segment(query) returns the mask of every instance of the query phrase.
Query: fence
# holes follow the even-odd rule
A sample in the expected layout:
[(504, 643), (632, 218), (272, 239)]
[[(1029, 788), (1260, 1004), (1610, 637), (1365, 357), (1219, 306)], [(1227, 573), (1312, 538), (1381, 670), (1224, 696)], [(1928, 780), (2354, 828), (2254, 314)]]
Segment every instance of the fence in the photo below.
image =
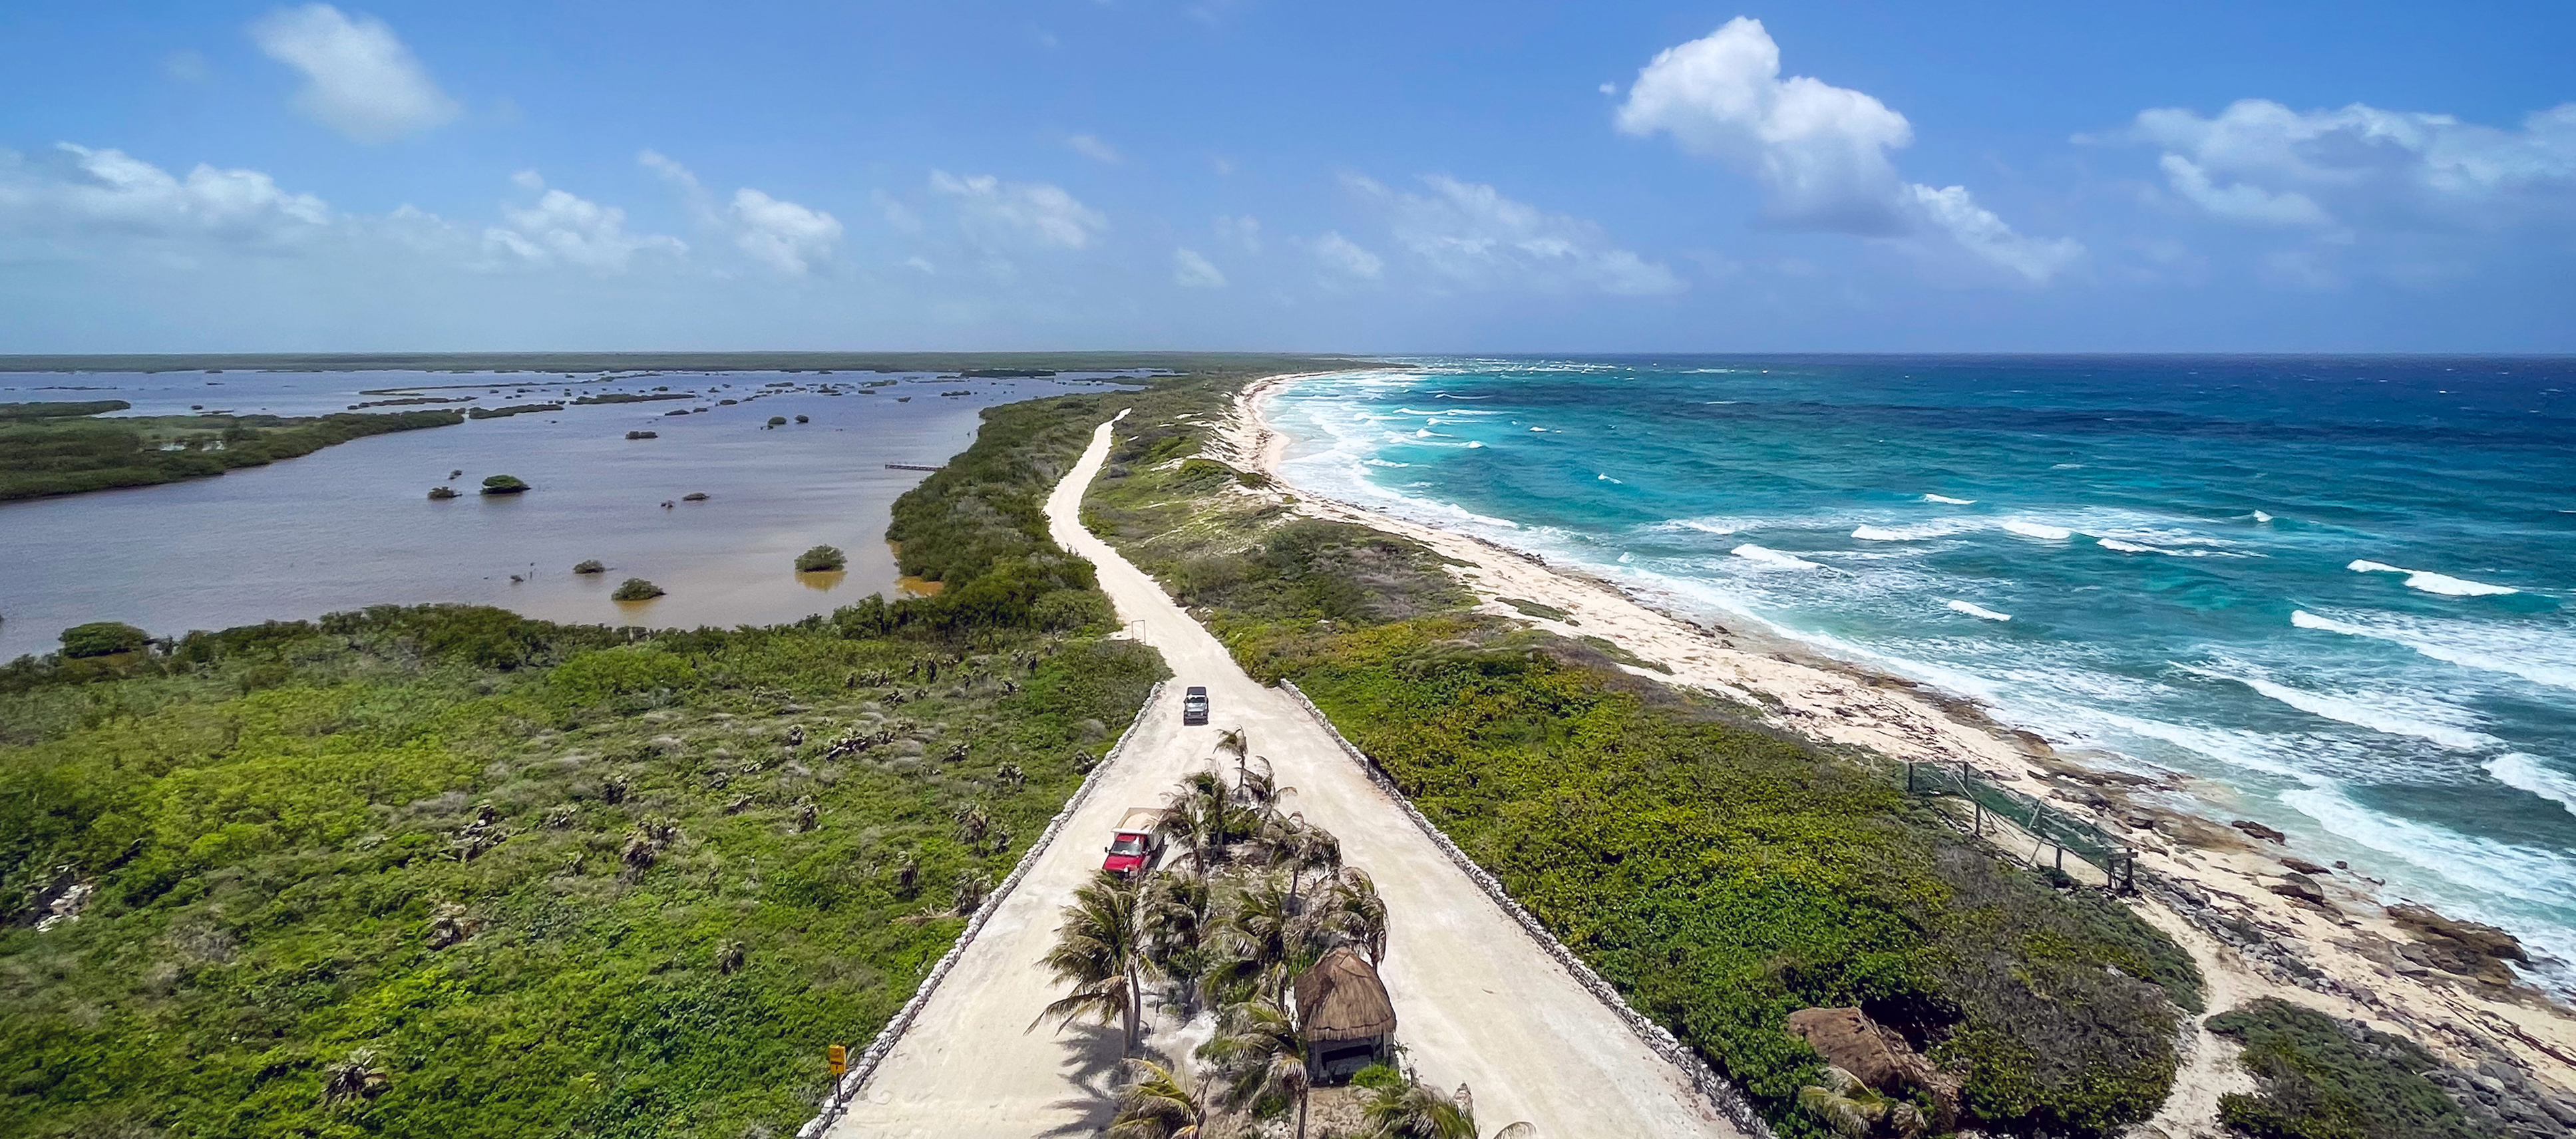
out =
[(1903, 785), (1908, 794), (1926, 797), (1954, 797), (1969, 807), (1964, 825), (1972, 837), (1991, 839), (1999, 846), (2018, 846), (2010, 839), (2024, 836), (2032, 845), (2030, 861), (2063, 871), (2066, 856), (2070, 854), (2101, 872), (2106, 888), (2121, 894), (2135, 890), (2136, 856), (2134, 849), (2087, 821), (2032, 796), (1999, 787), (1975, 775), (1966, 763), (1958, 761), (1908, 761), (1903, 764)]
[(797, 1131), (797, 1139), (817, 1139), (838, 1119), (915, 1019), (921, 1009), (991, 917), (1046, 850), (1071, 816), (1081, 807), (1101, 778), (1124, 752), (1137, 727), (1154, 707), (1166, 683), (1157, 681), (1148, 692), (1132, 722), (1029, 847), (1004, 881), (983, 900), (954, 944), (932, 968), (911, 998), (901, 1007), (843, 1076), (835, 1081), (817, 1115)]

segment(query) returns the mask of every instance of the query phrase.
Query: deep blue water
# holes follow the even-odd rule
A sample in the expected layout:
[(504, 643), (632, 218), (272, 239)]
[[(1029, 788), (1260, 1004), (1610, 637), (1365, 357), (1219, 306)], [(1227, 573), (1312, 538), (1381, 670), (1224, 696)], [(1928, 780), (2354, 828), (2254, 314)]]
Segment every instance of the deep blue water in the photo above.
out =
[(1686, 611), (1757, 620), (1830, 651), (1983, 698), (2010, 722), (2208, 781), (2207, 813), (2280, 826), (2312, 860), (2348, 859), (2398, 893), (2506, 926), (2560, 961), (2549, 978), (2564, 984), (2576, 952), (2576, 487), (2576, 360), (2515, 358), (2041, 357), (1671, 357), (1420, 361), (1418, 369), (1311, 381), (1281, 395), (1273, 416), (1300, 441), (1289, 466), (1295, 482), (1592, 568)]

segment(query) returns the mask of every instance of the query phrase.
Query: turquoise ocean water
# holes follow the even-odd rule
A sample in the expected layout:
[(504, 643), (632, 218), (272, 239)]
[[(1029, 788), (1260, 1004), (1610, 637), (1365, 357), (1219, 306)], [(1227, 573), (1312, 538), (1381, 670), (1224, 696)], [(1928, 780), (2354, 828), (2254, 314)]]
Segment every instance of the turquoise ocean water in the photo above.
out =
[(2576, 977), (2576, 456), (2576, 359), (2479, 358), (1593, 357), (1421, 360), (1414, 368), (1306, 381), (1277, 397), (1271, 415), (1293, 437), (1288, 476), (1311, 489), (1587, 567), (1671, 609), (1724, 621), (1751, 618), (1827, 652), (1981, 698), (2006, 721), (2106, 752), (2112, 762), (2200, 778), (2203, 814), (2279, 826), (2306, 858), (2349, 861), (2397, 894), (2515, 930), (2543, 961), (2538, 978), (2565, 994)]

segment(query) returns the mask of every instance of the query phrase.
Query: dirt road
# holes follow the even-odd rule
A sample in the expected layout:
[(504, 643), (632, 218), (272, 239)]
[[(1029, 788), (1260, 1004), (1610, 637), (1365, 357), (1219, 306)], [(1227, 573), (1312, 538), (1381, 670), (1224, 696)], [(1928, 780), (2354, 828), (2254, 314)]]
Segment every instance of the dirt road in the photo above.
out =
[[(1058, 991), (1036, 964), (1052, 939), (1060, 908), (1097, 867), (1110, 829), (1127, 806), (1153, 804), (1181, 775), (1208, 762), (1218, 730), (1239, 726), (1295, 793), (1286, 805), (1340, 836), (1346, 859), (1372, 873), (1390, 912), (1390, 950), (1383, 972), (1411, 1061), (1434, 1086), (1470, 1085), (1484, 1131), (1527, 1119), (1544, 1139), (1739, 1135), (1616, 1017), (1582, 989), (1437, 849), (1286, 694), (1258, 685), (1147, 576), (1078, 524), (1080, 498), (1106, 457), (1112, 425), (1103, 424), (1082, 459), (1046, 503), (1054, 540), (1097, 565), (1101, 583), (1132, 632), (1160, 650), (1176, 674), (1156, 706), (1143, 712), (1125, 754), (992, 918), (830, 1134), (836, 1139), (863, 1137), (1010, 1137), (1089, 1134), (1106, 1125), (1119, 1056), (1116, 1027), (1023, 1030)], [(1178, 702), (1187, 685), (1208, 687), (1212, 725), (1183, 727)], [(1179, 1059), (1193, 1043), (1158, 1020), (1147, 1050)]]

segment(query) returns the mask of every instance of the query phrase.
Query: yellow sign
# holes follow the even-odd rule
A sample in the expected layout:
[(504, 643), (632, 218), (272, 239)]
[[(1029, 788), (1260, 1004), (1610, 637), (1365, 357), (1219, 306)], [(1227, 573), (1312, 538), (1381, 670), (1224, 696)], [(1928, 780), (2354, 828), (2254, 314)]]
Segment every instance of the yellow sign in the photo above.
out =
[(836, 1077), (845, 1074), (847, 1070), (847, 1049), (844, 1045), (835, 1044), (828, 1047), (828, 1053), (830, 1073)]

